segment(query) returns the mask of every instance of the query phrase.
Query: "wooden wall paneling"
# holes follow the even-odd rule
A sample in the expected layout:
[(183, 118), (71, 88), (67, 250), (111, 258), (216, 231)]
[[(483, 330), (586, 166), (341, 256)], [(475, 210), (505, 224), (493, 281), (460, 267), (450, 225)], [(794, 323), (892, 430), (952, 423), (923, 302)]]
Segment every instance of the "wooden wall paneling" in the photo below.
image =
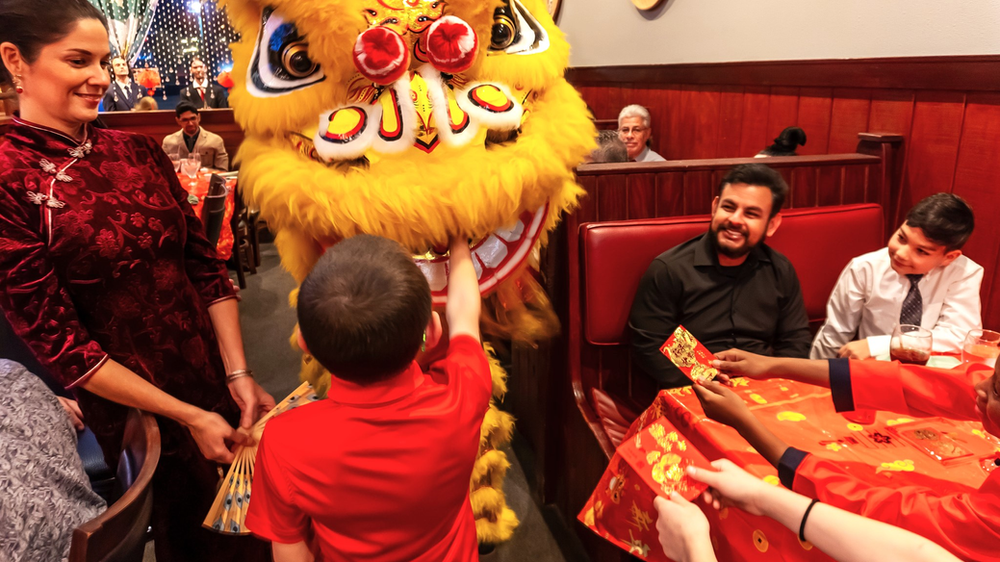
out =
[(818, 168), (817, 179), (817, 206), (829, 206), (841, 204), (843, 196), (843, 167), (838, 167), (831, 166)]
[[(818, 182), (817, 178), (818, 172), (816, 168), (790, 168), (786, 177), (786, 182), (788, 182), (790, 189), (790, 197), (787, 197), (786, 208), (795, 208), (812, 207), (817, 205), (817, 186)], [(781, 170), (785, 176), (785, 170)]]
[(684, 208), (684, 184), (683, 182), (684, 174), (680, 173), (662, 173), (656, 175), (656, 202), (655, 217), (675, 216), (683, 214)]
[(734, 157), (752, 157), (769, 144), (772, 137), (767, 137), (768, 117), (768, 109), (770, 98), (770, 87), (748, 86), (744, 90), (743, 120), (739, 153)]
[(688, 172), (683, 175), (684, 195), (684, 215), (689, 215), (708, 214), (711, 210), (711, 203), (713, 198), (714, 192), (712, 181), (712, 172), (708, 171), (699, 171), (695, 172)]
[(915, 102), (915, 92), (908, 90), (875, 90), (872, 95), (868, 132), (875, 133), (892, 133), (903, 135), (907, 142), (901, 143), (896, 161), (891, 164), (894, 168), (891, 172), (897, 179), (896, 183), (890, 186), (888, 200), (880, 203), (886, 208), (888, 218), (886, 228), (891, 231), (895, 230), (901, 191), (908, 190), (907, 184), (909, 179), (904, 172), (912, 126)]
[(614, 174), (616, 175), (599, 176), (597, 184), (597, 220), (602, 221), (622, 220), (628, 218), (627, 185), (628, 176), (623, 174)]
[[(846, 166), (842, 169), (841, 186), (841, 204), (853, 204), (871, 202), (868, 198), (870, 178), (874, 168), (873, 166)], [(873, 197), (877, 197), (877, 194), (872, 194)]]
[(952, 192), (965, 109), (965, 94), (956, 92), (917, 92), (915, 99), (914, 113), (904, 174), (908, 180), (901, 194), (896, 215), (898, 223), (912, 205), (927, 196), (939, 192)]
[[(799, 88), (791, 87), (772, 87), (768, 110), (768, 123), (766, 131), (767, 139), (761, 149), (772, 144), (773, 140), (787, 127), (797, 125), (799, 101)], [(707, 155), (702, 158), (716, 157)], [(754, 154), (746, 154), (751, 157)]]
[(677, 159), (676, 153), (687, 140), (681, 135), (681, 123), (683, 112), (681, 105), (682, 91), (680, 85), (667, 85), (661, 89), (662, 103), (661, 113), (663, 116), (658, 139), (653, 139), (653, 150), (668, 160)]
[(1000, 301), (995, 309), (991, 303), (992, 281), (998, 266), (997, 255), (1000, 250), (1000, 224), (993, 220), (987, 220), (996, 206), (997, 196), (996, 163), (1000, 161), (1000, 106), (1000, 93), (972, 93), (968, 95), (954, 180), (953, 193), (962, 197), (971, 205), (977, 216), (976, 229), (962, 251), (986, 269), (982, 292), (984, 308), (984, 323), (988, 317), (992, 321), (991, 326), (1000, 326)]
[(656, 216), (656, 174), (637, 174), (628, 176), (627, 191), (627, 218), (632, 219), (651, 218)]
[(831, 154), (855, 152), (858, 142), (857, 134), (865, 131), (868, 125), (871, 102), (871, 95), (869, 90), (834, 88), (830, 122), (830, 135), (827, 152)]
[(580, 200), (579, 208), (572, 214), (575, 224), (583, 224), (581, 223), (597, 220), (597, 176), (576, 176), (577, 181), (585, 191), (586, 193)]
[(727, 158), (740, 156), (740, 150), (742, 131), (743, 101), (743, 86), (720, 86), (719, 123), (716, 151), (712, 157), (718, 157)]
[(681, 103), (680, 136), (682, 140), (671, 153), (672, 158), (692, 159), (711, 158), (717, 157), (716, 152), (717, 141), (720, 129), (719, 115), (721, 98), (721, 91), (715, 87), (700, 88), (693, 86), (684, 86), (681, 92)]
[(824, 154), (828, 153), (833, 95), (833, 90), (829, 88), (801, 88), (798, 107), (797, 125), (805, 131), (807, 143), (796, 150), (798, 154), (803, 155)]

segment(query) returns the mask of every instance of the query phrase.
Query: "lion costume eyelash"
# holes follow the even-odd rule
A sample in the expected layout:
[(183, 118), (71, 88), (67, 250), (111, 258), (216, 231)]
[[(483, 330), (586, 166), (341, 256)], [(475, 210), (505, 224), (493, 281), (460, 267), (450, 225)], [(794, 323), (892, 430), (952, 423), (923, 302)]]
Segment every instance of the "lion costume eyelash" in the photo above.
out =
[[(484, 299), (484, 331), (531, 342), (552, 335), (559, 327), (543, 290), (528, 272), (530, 258), (565, 213), (573, 209), (582, 193), (572, 171), (595, 146), (596, 132), (581, 97), (563, 78), (570, 47), (548, 14), (544, 0), (273, 0), (226, 0), (226, 9), (243, 40), (232, 47), (234, 58), (232, 104), (246, 138), (237, 156), (242, 192), (274, 231), (283, 265), (300, 284), (325, 248), (358, 232), (392, 238), (411, 250), (432, 286), (436, 304), (442, 304), (447, 280), (442, 257), (431, 251), (458, 235), (474, 239), (473, 251)], [(510, 439), (513, 418), (492, 406), (482, 427), (482, 444), (471, 486), (480, 542), (495, 543), (508, 539), (518, 521), (503, 500), (500, 485), (508, 463), (499, 448)], [(452, 33), (464, 26), (472, 33), (452, 44), (435, 42), (433, 25), (448, 15)], [(315, 362), (303, 361), (302, 377), (322, 392), (328, 375)], [(505, 374), (493, 361), (495, 396), (501, 398)], [(374, 27), (388, 28), (397, 35), (383, 33), (358, 38)]]

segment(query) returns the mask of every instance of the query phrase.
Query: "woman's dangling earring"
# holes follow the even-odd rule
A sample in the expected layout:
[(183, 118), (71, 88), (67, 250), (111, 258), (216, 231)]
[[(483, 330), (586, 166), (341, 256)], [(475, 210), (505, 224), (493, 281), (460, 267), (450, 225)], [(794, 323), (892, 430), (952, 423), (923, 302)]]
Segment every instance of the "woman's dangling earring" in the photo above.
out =
[(426, 342), (427, 336), (426, 331), (423, 335), (423, 343), (422, 343), (420, 351), (422, 352), (426, 352)]
[(16, 93), (20, 94), (24, 91), (21, 80), (21, 75), (16, 75), (13, 77), (13, 81), (15, 88)]

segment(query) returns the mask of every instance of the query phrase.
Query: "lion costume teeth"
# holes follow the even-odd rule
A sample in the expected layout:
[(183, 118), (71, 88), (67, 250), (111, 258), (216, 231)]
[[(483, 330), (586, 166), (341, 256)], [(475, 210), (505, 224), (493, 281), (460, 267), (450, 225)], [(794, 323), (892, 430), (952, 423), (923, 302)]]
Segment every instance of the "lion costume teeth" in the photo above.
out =
[[(300, 284), (326, 247), (361, 232), (391, 238), (414, 250), (416, 263), (430, 280), (436, 306), (443, 304), (447, 290), (446, 257), (425, 249), (445, 247), (453, 236), (470, 237), (484, 304), (484, 331), (528, 341), (551, 335), (558, 325), (542, 289), (527, 271), (531, 255), (582, 194), (571, 171), (593, 149), (596, 132), (579, 94), (563, 79), (570, 47), (538, 0), (226, 0), (228, 14), (244, 40), (232, 46), (234, 58), (232, 104), (246, 138), (238, 154), (242, 192), (274, 231), (283, 265)], [(480, 541), (494, 543), (508, 539), (518, 521), (504, 502), (500, 485), (508, 462), (500, 448), (509, 440), (514, 420), (492, 404), (483, 427), (481, 454), (472, 483)], [(304, 357), (302, 377), (323, 390), (327, 373)], [(505, 374), (493, 361), (494, 387), (500, 400)]]

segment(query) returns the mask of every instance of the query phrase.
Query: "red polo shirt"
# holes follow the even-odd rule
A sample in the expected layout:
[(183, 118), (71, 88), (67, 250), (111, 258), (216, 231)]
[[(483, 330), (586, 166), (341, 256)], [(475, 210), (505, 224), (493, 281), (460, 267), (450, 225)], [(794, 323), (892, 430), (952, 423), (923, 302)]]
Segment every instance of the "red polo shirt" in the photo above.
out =
[(469, 498), (469, 482), (480, 443), (480, 427), (493, 392), (488, 361), (478, 341), (466, 335), (452, 339), (446, 356), (423, 373), (415, 361), (405, 372), (383, 383), (363, 387), (333, 377), (328, 398), (281, 414), (268, 423), (257, 452), (251, 503), (245, 524), (254, 534), (278, 543), (308, 542), (320, 561), (473, 561), (478, 559), (475, 526)]
[[(931, 540), (964, 560), (1000, 561), (1000, 470), (993, 470), (979, 489), (960, 490), (961, 486), (951, 485), (938, 489), (914, 485), (900, 486), (880, 486), (852, 472), (848, 466), (789, 447), (781, 459), (778, 469), (783, 484), (799, 493), (852, 512), (906, 529)], [(992, 374), (993, 369), (984, 365), (966, 364), (947, 370), (889, 362), (830, 360), (830, 384), (833, 401), (837, 410), (876, 409), (920, 417), (936, 416), (959, 420), (981, 420), (975, 409), (975, 384)]]

